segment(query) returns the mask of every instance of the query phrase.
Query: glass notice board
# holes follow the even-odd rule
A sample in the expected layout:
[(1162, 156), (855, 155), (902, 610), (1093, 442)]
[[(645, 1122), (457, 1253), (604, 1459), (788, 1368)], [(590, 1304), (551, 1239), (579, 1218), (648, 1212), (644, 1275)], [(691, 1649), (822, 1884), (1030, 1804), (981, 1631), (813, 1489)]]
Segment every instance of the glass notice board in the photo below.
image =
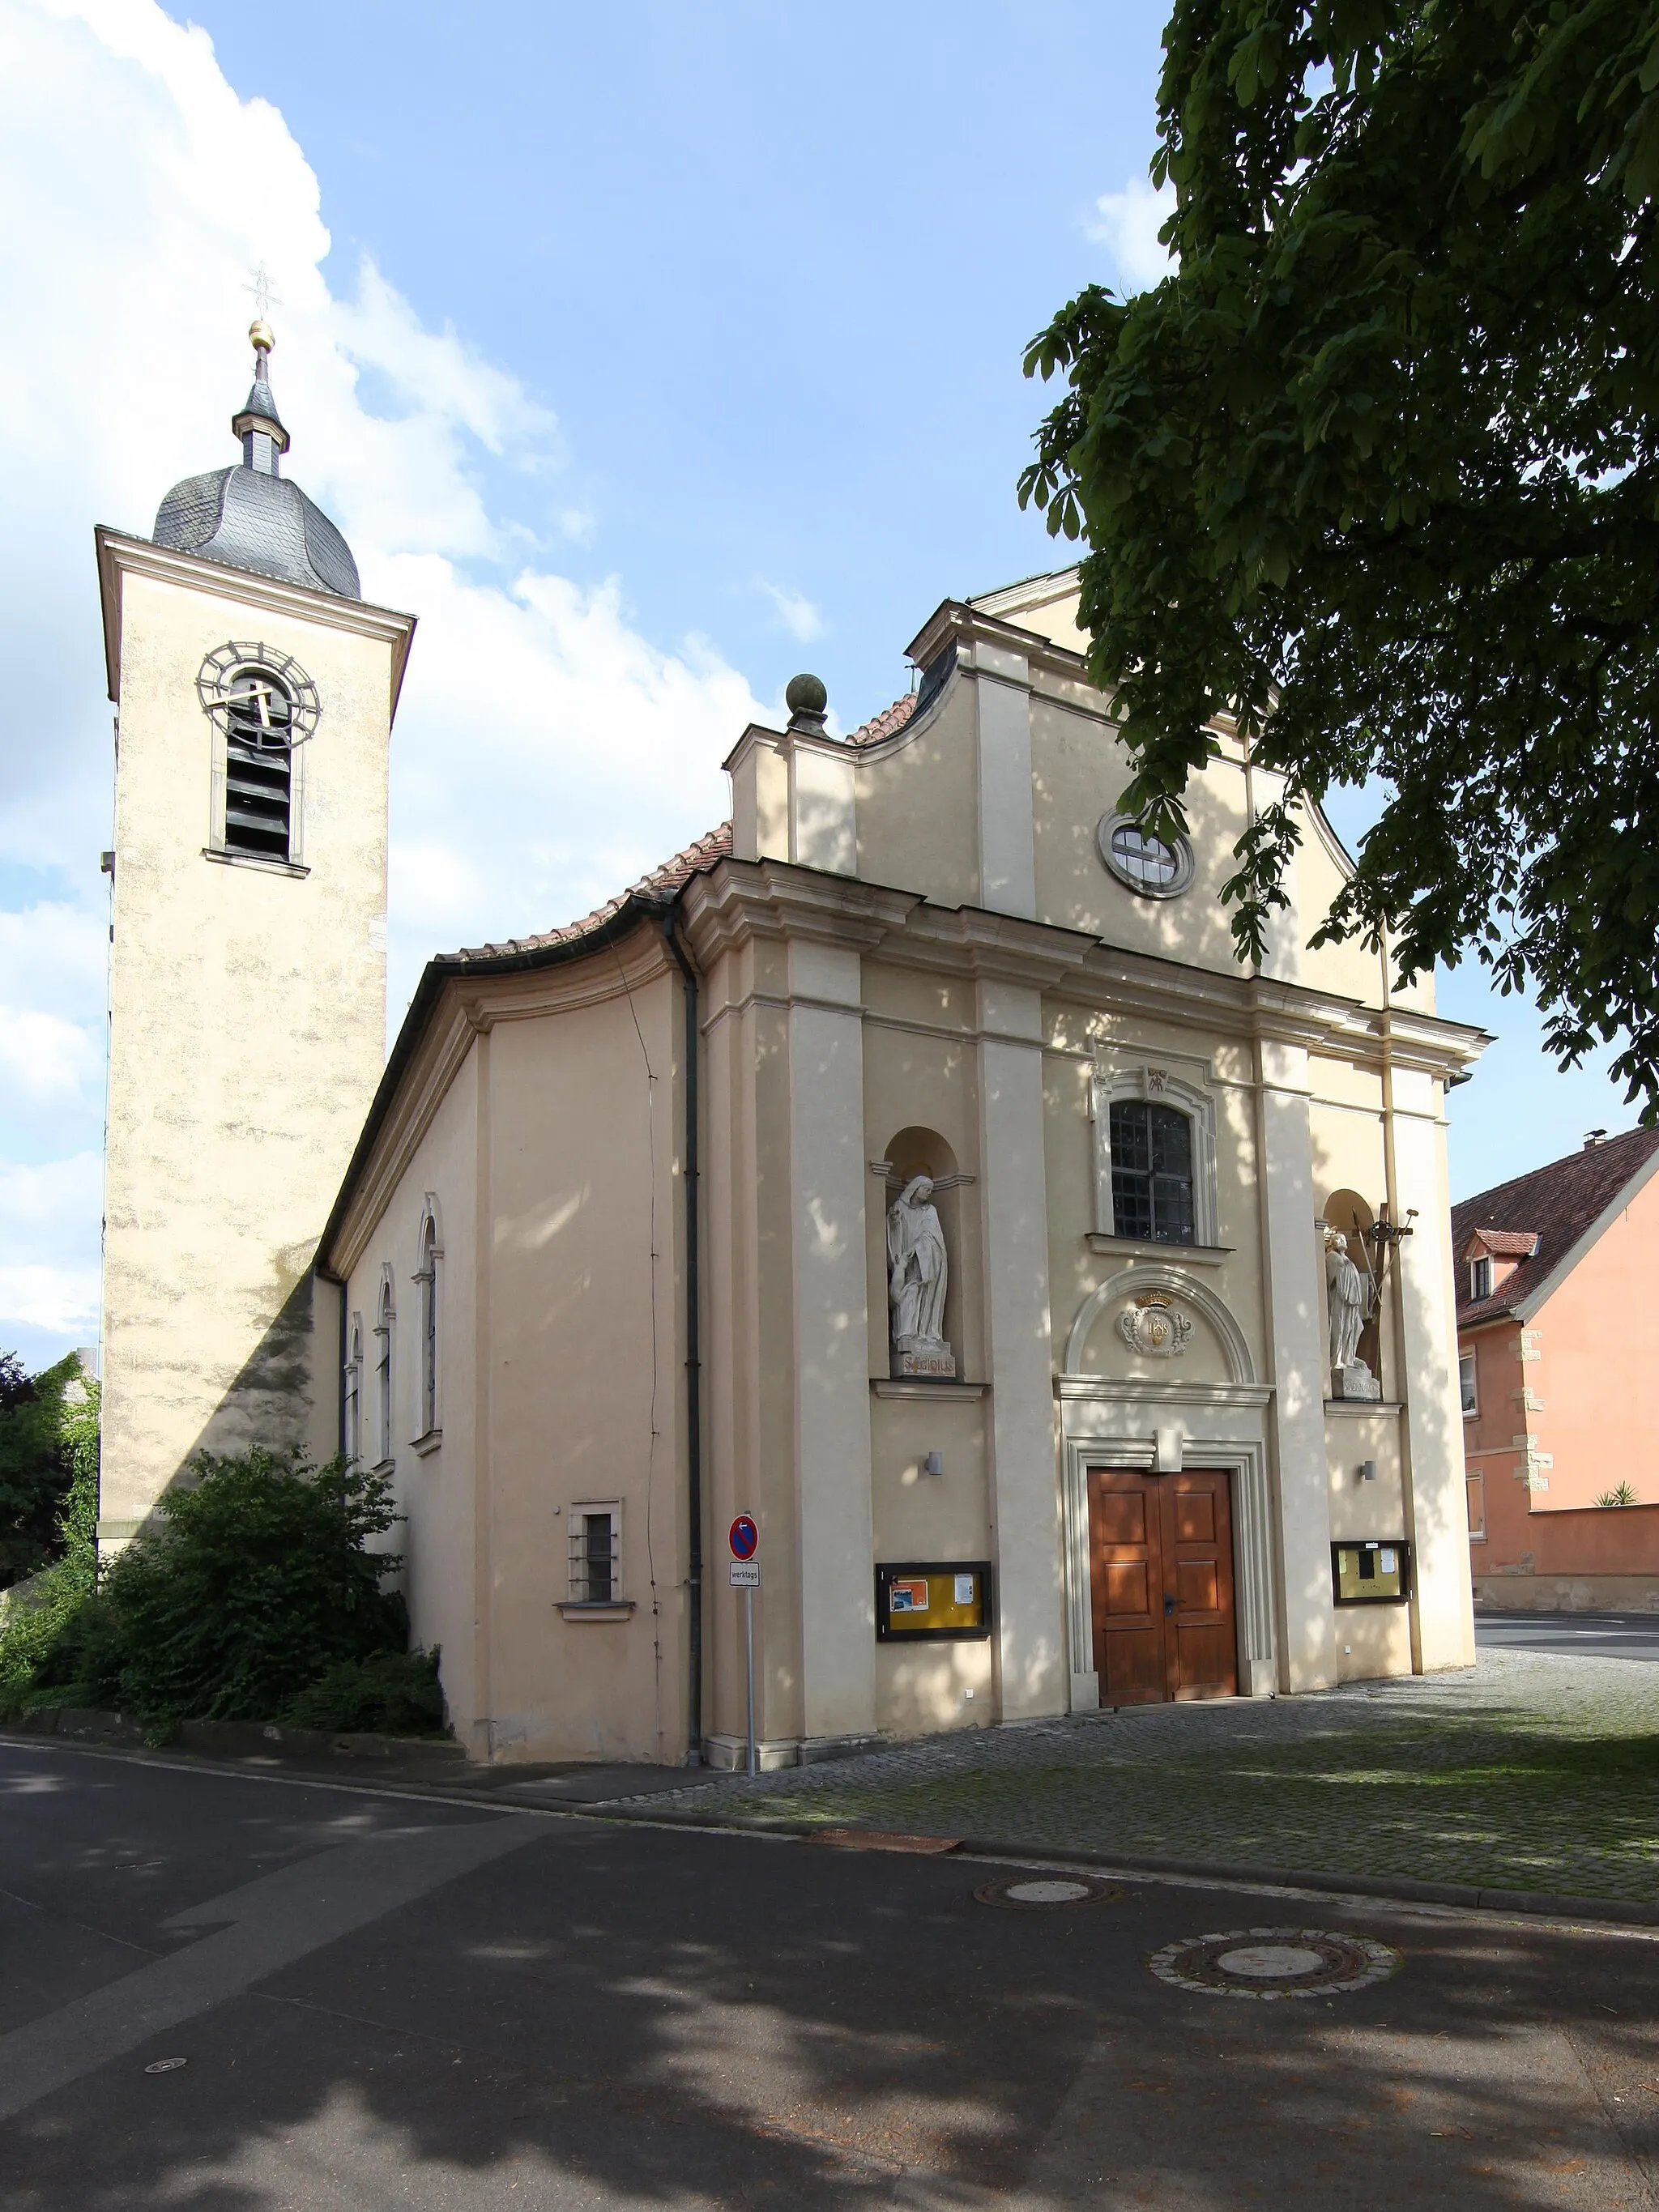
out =
[(1337, 1606), (1403, 1601), (1410, 1596), (1409, 1547), (1402, 1540), (1370, 1540), (1332, 1544), (1334, 1598)]
[(986, 1638), (992, 1629), (989, 1562), (884, 1563), (876, 1568), (877, 1636), (879, 1641), (963, 1640)]

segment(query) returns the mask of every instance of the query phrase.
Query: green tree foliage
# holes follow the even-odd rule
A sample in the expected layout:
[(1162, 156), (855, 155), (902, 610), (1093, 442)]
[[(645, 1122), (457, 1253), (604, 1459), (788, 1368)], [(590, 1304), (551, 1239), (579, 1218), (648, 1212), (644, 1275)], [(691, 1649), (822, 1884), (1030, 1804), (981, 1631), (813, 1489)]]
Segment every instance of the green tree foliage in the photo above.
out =
[(0, 1589), (33, 1575), (52, 1558), (58, 1535), (58, 1521), (74, 1474), (70, 1430), (88, 1403), (82, 1367), (73, 1353), (33, 1378), (27, 1376), (15, 1354), (0, 1354)]
[(100, 1389), (96, 1381), (84, 1377), (80, 1392), (66, 1389), (59, 1404), (58, 1437), (69, 1481), (58, 1506), (54, 1559), (0, 1601), (0, 1699), (26, 1697), (46, 1666), (59, 1637), (94, 1590), (96, 1583), (100, 1450)]
[(157, 1522), (131, 1543), (104, 1575), (98, 1590), (64, 1626), (33, 1677), (36, 1687), (74, 1688), (76, 1700), (148, 1717), (273, 1720), (332, 1667), (406, 1651), (407, 1620), (401, 1599), (382, 1589), (383, 1578), (400, 1566), (399, 1554), (368, 1548), (398, 1521), (387, 1479), (333, 1462), (314, 1468), (296, 1454), (254, 1450), (236, 1457), (198, 1456), (192, 1484), (167, 1492)]
[(1284, 791), (1245, 834), (1228, 892), (1240, 957), (1260, 959), (1297, 836), (1296, 801), (1376, 776), (1392, 794), (1319, 941), (1389, 932), (1406, 976), (1473, 948), (1508, 991), (1531, 981), (1563, 1063), (1624, 1034), (1617, 1072), (1659, 1109), (1659, 322), (1654, 224), (1659, 176), (1659, 0), (1177, 0), (1165, 33), (1155, 179), (1177, 187), (1165, 236), (1180, 270), (1127, 301), (1091, 287), (1066, 306), (1029, 349), (1027, 372), (1067, 380), (1020, 485), (1059, 533), (1087, 539), (1081, 604), (1097, 680), (1117, 690), (1134, 778), (1121, 804), (1166, 834), (1183, 826), (1182, 792), (1210, 753), (1206, 721), (1229, 707)]

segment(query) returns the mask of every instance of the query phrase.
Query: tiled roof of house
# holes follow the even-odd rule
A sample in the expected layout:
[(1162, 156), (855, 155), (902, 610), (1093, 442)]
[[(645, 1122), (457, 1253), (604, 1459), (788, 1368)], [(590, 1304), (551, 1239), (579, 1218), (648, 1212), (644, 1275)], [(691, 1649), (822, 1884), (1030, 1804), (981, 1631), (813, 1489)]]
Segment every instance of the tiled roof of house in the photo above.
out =
[(595, 932), (618, 913), (630, 898), (663, 905), (695, 874), (712, 866), (732, 850), (732, 823), (728, 821), (715, 828), (612, 898), (579, 920), (538, 934), (469, 949), (443, 957), (454, 961), (489, 959), (569, 944)]
[(894, 734), (906, 724), (915, 710), (918, 693), (911, 692), (903, 696), (850, 734), (845, 741), (849, 746), (860, 747), (872, 745)]
[(1540, 1242), (1539, 1233), (1533, 1231), (1509, 1231), (1489, 1227), (1480, 1227), (1470, 1231), (1470, 1245), (1477, 1237), (1485, 1251), (1496, 1257), (1522, 1259), (1533, 1257), (1537, 1252)]
[[(1577, 1243), (1659, 1152), (1659, 1128), (1638, 1128), (1565, 1158), (1457, 1204), (1452, 1210), (1452, 1249), (1457, 1265), (1457, 1323), (1462, 1328), (1516, 1311), (1542, 1286)], [(1516, 1253), (1521, 1262), (1487, 1299), (1477, 1302), (1468, 1298), (1468, 1272), (1462, 1265), (1469, 1241), (1477, 1230), (1495, 1255), (1511, 1256), (1504, 1244), (1530, 1244), (1529, 1257)], [(1509, 1232), (1501, 1244), (1490, 1232)]]

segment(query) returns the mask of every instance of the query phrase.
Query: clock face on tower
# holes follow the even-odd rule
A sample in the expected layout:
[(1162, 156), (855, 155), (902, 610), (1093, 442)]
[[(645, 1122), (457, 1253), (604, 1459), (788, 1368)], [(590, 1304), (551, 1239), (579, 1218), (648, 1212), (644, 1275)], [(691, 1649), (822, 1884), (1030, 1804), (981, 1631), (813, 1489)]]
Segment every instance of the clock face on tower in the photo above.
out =
[(197, 689), (204, 710), (228, 740), (258, 752), (287, 752), (313, 735), (321, 714), (316, 685), (292, 656), (264, 642), (231, 641), (208, 653), (198, 674)]

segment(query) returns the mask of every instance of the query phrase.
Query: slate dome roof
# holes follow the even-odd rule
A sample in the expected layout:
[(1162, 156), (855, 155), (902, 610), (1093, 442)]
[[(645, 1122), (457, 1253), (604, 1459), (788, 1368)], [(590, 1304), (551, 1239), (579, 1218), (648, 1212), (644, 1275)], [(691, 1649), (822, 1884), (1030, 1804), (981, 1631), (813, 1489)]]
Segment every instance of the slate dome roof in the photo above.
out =
[(278, 461), (289, 443), (269, 383), (270, 332), (256, 323), (256, 372), (248, 399), (231, 424), (244, 446), (242, 462), (180, 481), (167, 494), (157, 512), (152, 540), (159, 545), (343, 598), (362, 597), (356, 561), (342, 533), (297, 484), (279, 476)]

